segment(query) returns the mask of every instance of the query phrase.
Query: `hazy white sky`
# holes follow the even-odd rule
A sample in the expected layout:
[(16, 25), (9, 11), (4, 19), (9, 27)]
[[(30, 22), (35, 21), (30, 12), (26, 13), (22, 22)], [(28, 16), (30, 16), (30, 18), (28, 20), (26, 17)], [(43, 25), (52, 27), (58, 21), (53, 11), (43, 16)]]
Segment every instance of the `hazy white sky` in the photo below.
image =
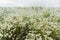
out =
[(22, 6), (20, 7), (29, 6), (38, 6), (51, 7), (60, 7), (60, 0), (0, 0), (0, 6), (9, 6), (7, 7), (16, 6)]

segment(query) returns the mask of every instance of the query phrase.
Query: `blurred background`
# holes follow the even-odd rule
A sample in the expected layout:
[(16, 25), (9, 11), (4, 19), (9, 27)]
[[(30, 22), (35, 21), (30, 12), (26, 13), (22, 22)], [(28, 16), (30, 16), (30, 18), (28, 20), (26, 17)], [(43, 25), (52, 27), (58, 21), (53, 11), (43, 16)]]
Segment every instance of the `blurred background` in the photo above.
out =
[(49, 7), (60, 7), (60, 0), (0, 0), (0, 6), (5, 7), (3, 6), (8, 7), (20, 7), (18, 6), (23, 7), (27, 7), (36, 6)]

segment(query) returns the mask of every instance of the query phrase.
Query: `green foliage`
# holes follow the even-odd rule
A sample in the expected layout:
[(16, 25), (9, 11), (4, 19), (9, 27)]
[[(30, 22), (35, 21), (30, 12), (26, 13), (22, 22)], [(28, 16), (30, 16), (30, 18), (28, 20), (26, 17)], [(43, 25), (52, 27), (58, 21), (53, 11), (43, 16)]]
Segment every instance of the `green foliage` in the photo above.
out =
[(60, 18), (59, 19), (58, 17), (57, 22), (60, 23)]
[(46, 18), (50, 16), (51, 13), (48, 11), (44, 13), (43, 16), (44, 17)]

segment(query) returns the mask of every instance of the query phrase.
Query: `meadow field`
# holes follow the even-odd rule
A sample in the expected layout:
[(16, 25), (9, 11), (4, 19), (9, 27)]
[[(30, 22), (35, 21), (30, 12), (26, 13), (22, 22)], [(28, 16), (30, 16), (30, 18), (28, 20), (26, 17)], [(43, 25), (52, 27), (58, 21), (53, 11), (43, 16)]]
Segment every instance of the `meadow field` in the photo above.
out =
[(37, 7), (0, 7), (0, 40), (60, 40), (60, 8), (51, 8)]

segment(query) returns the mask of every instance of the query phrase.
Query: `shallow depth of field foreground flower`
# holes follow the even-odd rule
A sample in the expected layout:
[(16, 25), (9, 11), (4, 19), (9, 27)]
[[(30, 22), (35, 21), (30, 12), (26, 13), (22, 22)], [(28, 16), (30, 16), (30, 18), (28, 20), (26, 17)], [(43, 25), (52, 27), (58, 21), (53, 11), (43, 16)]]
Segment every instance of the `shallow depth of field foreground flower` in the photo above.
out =
[(8, 8), (4, 7), (0, 7), (0, 40), (60, 40), (60, 9), (56, 8), (57, 9), (53, 8), (49, 8), (37, 7), (26, 7), (28, 8), (14, 7), (9, 8), (7, 7)]

